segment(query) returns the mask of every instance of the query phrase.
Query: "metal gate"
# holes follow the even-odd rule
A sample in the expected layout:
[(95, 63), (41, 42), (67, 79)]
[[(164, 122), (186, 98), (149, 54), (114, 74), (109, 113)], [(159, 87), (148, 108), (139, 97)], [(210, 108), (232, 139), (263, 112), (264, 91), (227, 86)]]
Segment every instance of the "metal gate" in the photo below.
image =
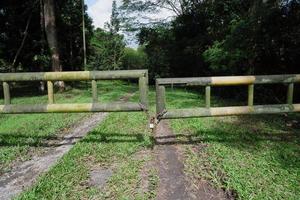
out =
[[(294, 84), (300, 82), (300, 75), (279, 75), (257, 76), (236, 76), (214, 77), (185, 78), (176, 78), (156, 79), (156, 106), (157, 118), (158, 120), (165, 119), (188, 118), (199, 117), (226, 116), (235, 115), (260, 114), (268, 114), (283, 113), (300, 112), (300, 104), (293, 104)], [(197, 86), (201, 86), (205, 87), (205, 94), (206, 106), (201, 108), (178, 109), (168, 110), (166, 104), (165, 87), (170, 85)], [(211, 100), (211, 86), (237, 86), (240, 85), (248, 85), (248, 106), (216, 107), (211, 107), (210, 98)], [(254, 105), (254, 85), (260, 85), (263, 84), (287, 84), (287, 100), (286, 104), (264, 105)]]
[[(0, 105), (0, 114), (14, 114), (37, 113), (55, 113), (78, 112), (129, 112), (148, 111), (148, 70), (129, 70), (127, 71), (96, 71), (62, 72), (26, 73), (0, 73), (0, 81), (3, 85), (4, 99), (4, 105)], [(140, 101), (136, 103), (119, 103), (115, 102), (109, 103), (98, 103), (97, 86), (97, 80), (120, 80), (124, 79), (138, 79), (139, 85)], [(73, 104), (56, 104), (54, 101), (53, 83), (56, 81), (92, 81), (92, 95), (93, 103)], [(11, 104), (10, 85), (11, 82), (20, 82), (23, 81), (47, 81), (48, 99), (48, 104), (16, 105)]]

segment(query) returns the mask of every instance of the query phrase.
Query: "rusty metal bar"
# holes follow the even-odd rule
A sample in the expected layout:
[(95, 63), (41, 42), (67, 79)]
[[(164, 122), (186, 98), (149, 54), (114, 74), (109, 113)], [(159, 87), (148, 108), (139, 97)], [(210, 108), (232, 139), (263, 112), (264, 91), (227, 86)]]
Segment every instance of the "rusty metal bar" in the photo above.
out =
[(92, 80), (92, 101), (93, 103), (97, 103), (98, 101), (97, 85), (97, 81), (96, 80)]
[(252, 84), (248, 86), (248, 106), (253, 106), (254, 104), (254, 85)]
[(7, 105), (11, 104), (11, 103), (10, 88), (9, 83), (5, 82), (3, 82), (3, 86), (4, 100), (4, 104)]
[(143, 111), (143, 109), (140, 105), (139, 103), (111, 103), (103, 104), (96, 103), (92, 104), (58, 104), (30, 105), (0, 105), (0, 114), (15, 114), (38, 113), (72, 113), (93, 112), (134, 112)]
[(294, 85), (295, 84), (291, 83), (288, 85), (287, 98), (287, 104), (293, 104), (294, 89)]
[(51, 81), (47, 81), (47, 85), (48, 97), (48, 103), (50, 104), (54, 104), (54, 93), (53, 82)]
[(272, 114), (283, 113), (300, 112), (300, 104), (286, 105), (288, 104), (282, 104), (278, 105), (262, 105), (249, 107), (249, 106), (224, 107), (212, 108), (200, 108), (186, 109), (182, 109), (168, 110), (164, 115), (159, 118), (161, 119), (172, 119), (185, 118), (206, 117), (228, 116), (237, 115), (241, 115), (262, 114)]
[(211, 86), (206, 86), (205, 89), (205, 98), (206, 108), (210, 108), (211, 106)]

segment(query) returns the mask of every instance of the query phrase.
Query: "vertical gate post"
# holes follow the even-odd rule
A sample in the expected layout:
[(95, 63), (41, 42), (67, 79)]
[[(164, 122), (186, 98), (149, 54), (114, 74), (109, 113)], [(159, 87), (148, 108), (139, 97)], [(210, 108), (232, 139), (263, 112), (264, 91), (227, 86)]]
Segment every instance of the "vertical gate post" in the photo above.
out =
[(211, 86), (206, 86), (205, 89), (205, 98), (206, 108), (210, 108), (211, 106)]
[(288, 86), (287, 99), (287, 104), (291, 104), (289, 105), (293, 104), (293, 100), (294, 90), (294, 83), (290, 83)]
[(47, 81), (47, 85), (48, 97), (48, 103), (50, 104), (54, 104), (54, 95), (53, 82), (51, 81)]
[(254, 84), (250, 84), (252, 85), (248, 85), (248, 106), (253, 106), (254, 104)]
[(97, 85), (97, 81), (96, 80), (92, 80), (92, 99), (93, 103), (97, 103), (98, 101)]
[(161, 113), (166, 110), (165, 89), (165, 87), (164, 86), (160, 86), (157, 82), (156, 87), (156, 111), (157, 115), (163, 114)]
[(140, 98), (140, 102), (146, 109), (146, 110), (150, 109), (147, 107), (149, 107), (148, 96), (148, 76), (146, 75), (145, 77), (141, 77), (139, 78), (139, 82)]
[(10, 87), (8, 83), (7, 82), (3, 82), (3, 86), (4, 98), (4, 104), (7, 105), (11, 104), (10, 89)]

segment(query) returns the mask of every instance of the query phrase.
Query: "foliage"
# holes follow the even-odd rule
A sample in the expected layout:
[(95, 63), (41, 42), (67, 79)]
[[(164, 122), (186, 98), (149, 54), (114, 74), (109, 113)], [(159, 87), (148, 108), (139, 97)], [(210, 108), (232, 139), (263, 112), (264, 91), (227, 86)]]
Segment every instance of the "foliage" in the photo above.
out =
[[(299, 73), (299, 68), (295, 67), (299, 63), (300, 31), (300, 0), (283, 1), (271, 0), (266, 1), (256, 0), (251, 1), (247, 0), (242, 1), (236, 0), (216, 1), (206, 0), (202, 1), (196, 0), (179, 2), (186, 2), (181, 4), (174, 4), (176, 8), (180, 9), (179, 13), (175, 14), (173, 20), (167, 24), (160, 24), (152, 23), (152, 26), (147, 26), (141, 27), (138, 35), (140, 43), (144, 45), (149, 59), (149, 67), (153, 78), (159, 76), (195, 76), (218, 75), (257, 74), (266, 74)], [(155, 7), (157, 11), (163, 7), (161, 3), (165, 2), (164, 6), (174, 1), (139, 1), (139, 4), (134, 5), (134, 0), (129, 0), (124, 3), (123, 8), (129, 12), (135, 12), (142, 16), (146, 16), (152, 11), (148, 8)]]
[(145, 65), (147, 64), (147, 56), (145, 52), (143, 47), (139, 47), (138, 49), (134, 49), (127, 47), (124, 51), (124, 55), (122, 59), (122, 68), (127, 70), (138, 69), (145, 69), (149, 66)]
[(124, 53), (125, 44), (123, 39), (123, 35), (117, 34), (113, 34), (104, 30), (98, 28), (94, 31), (94, 35), (91, 42), (91, 50), (92, 50), (89, 63), (89, 68), (93, 70), (114, 70), (121, 69), (123, 55)]
[[(41, 1), (35, 0), (29, 0), (23, 1), (12, 0), (8, 1), (0, 1), (0, 24), (1, 28), (0, 33), (0, 56), (1, 58), (0, 71), (46, 71), (50, 70), (50, 55), (45, 36), (43, 25), (43, 15)], [(62, 64), (64, 70), (77, 70), (82, 69), (83, 58), (82, 47), (81, 4), (81, 0), (66, 0), (62, 1), (55, 1), (56, 14), (59, 46)], [(92, 34), (92, 21), (88, 16), (85, 9), (86, 29), (87, 35), (87, 45), (89, 48), (89, 40)], [(16, 66), (12, 66), (15, 55), (20, 47), (26, 33), (24, 32), (28, 21), (29, 23), (28, 32), (24, 45), (16, 62)], [(6, 68), (1, 67), (4, 64)]]

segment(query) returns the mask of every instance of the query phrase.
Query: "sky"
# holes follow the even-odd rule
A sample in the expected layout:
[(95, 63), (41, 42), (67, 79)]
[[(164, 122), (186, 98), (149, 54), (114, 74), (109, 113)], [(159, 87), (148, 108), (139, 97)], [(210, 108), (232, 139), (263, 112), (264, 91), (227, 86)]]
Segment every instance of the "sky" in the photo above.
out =
[(84, 4), (88, 5), (88, 12), (89, 16), (93, 19), (93, 23), (95, 27), (97, 27), (104, 28), (104, 24), (110, 20), (110, 17), (112, 9), (112, 0), (86, 0)]
[[(104, 28), (105, 23), (110, 21), (110, 18), (112, 10), (112, 0), (85, 0), (85, 3), (88, 7), (88, 13), (90, 17), (91, 17), (93, 21), (93, 25), (97, 28)], [(154, 14), (156, 15), (151, 15), (151, 18), (159, 19), (161, 18), (165, 18), (172, 15), (173, 14), (166, 10), (163, 10), (159, 13)], [(125, 35), (128, 44), (127, 45), (131, 47), (136, 48), (137, 47), (137, 43), (136, 39), (131, 36), (127, 35)], [(122, 0), (117, 0), (117, 4), (119, 5)]]
[[(112, 10), (112, 0), (85, 0), (85, 3), (88, 7), (88, 12), (89, 16), (93, 19), (93, 23), (95, 27), (105, 28), (104, 27), (105, 22), (109, 22)], [(165, 18), (172, 15), (171, 11), (163, 10), (159, 13), (154, 14), (156, 15), (151, 15), (152, 18), (160, 19), (161, 18)], [(122, 0), (117, 0), (117, 4), (119, 5)]]

